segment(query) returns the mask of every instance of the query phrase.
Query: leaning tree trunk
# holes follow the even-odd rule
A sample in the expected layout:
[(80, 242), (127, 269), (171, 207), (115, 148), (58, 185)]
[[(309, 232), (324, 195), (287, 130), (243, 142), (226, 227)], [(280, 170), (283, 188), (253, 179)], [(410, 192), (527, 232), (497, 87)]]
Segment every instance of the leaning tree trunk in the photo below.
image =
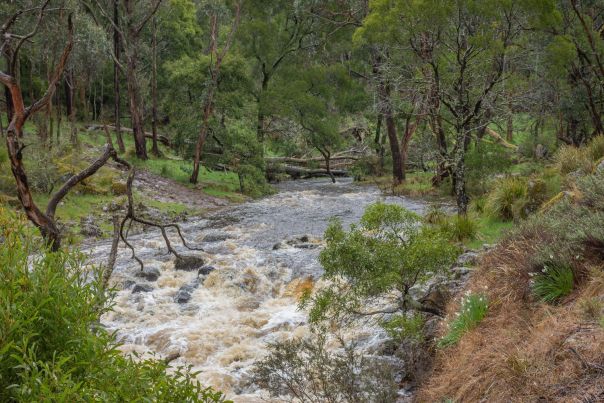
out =
[(331, 179), (332, 183), (336, 183), (336, 180), (334, 174), (333, 174), (330, 166), (331, 158), (331, 152), (328, 150), (323, 150), (317, 147), (319, 151), (322, 155), (325, 161), (326, 171), (329, 176)]
[(384, 117), (386, 125), (386, 130), (390, 146), (392, 157), (392, 165), (393, 185), (399, 185), (404, 181), (403, 162), (398, 139), (396, 125), (393, 114), (393, 109), (390, 97), (390, 88), (388, 83), (383, 80), (381, 69), (381, 62), (379, 56), (375, 56), (373, 71), (378, 80), (377, 86), (378, 100), (378, 104), (379, 113)]

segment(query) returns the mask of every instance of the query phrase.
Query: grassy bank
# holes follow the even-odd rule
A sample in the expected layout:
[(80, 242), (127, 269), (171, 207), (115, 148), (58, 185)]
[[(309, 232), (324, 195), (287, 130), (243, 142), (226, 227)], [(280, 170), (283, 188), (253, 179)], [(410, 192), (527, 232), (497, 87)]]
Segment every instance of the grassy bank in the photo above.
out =
[[(63, 137), (62, 142), (49, 147), (38, 143), (38, 138), (33, 134), (27, 135), (31, 141), (23, 155), (30, 185), (33, 191), (35, 201), (41, 206), (45, 206), (53, 193), (58, 189), (69, 175), (80, 171), (101, 154), (101, 148), (105, 143), (105, 133), (80, 131), (78, 135), (79, 146), (75, 149), (68, 143), (69, 128), (65, 125), (62, 129)], [(110, 218), (112, 205), (124, 203), (125, 173), (110, 164), (102, 168), (94, 175), (74, 188), (63, 200), (57, 210), (58, 222), (66, 228), (66, 239), (71, 243), (77, 243), (84, 237), (80, 234), (83, 220), (95, 215), (97, 224), (104, 236), (110, 236), (112, 229)], [(192, 162), (180, 159), (164, 146), (160, 146), (162, 157), (151, 157), (146, 161), (140, 161), (133, 156), (133, 139), (127, 133), (124, 137), (126, 148), (125, 157), (140, 171), (147, 171), (166, 179), (177, 183), (184, 188), (190, 189), (193, 198), (197, 191), (201, 197), (213, 197), (227, 200), (231, 202), (240, 202), (246, 199), (239, 191), (239, 183), (237, 175), (231, 172), (213, 171), (202, 167), (198, 185), (192, 185), (188, 182)], [(135, 196), (136, 202), (156, 211), (161, 216), (171, 220), (177, 220), (185, 213), (191, 215), (202, 214), (202, 208), (191, 207), (190, 200), (176, 200), (167, 201), (160, 197), (156, 198), (147, 192), (143, 193), (136, 191)], [(5, 145), (0, 143), (0, 203), (18, 208), (18, 203), (14, 181), (7, 158)], [(35, 131), (34, 127), (30, 125), (29, 131)]]

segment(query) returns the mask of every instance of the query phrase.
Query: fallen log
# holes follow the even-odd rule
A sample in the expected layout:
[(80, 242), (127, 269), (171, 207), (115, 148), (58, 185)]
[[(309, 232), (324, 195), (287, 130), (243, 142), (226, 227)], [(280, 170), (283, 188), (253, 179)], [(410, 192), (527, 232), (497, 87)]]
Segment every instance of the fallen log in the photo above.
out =
[(500, 134), (493, 130), (487, 127), (486, 130), (487, 134), (488, 134), (499, 144), (506, 148), (516, 151), (518, 151), (519, 146), (510, 143), (503, 138)]
[[(165, 146), (170, 148), (172, 147), (172, 143), (170, 139), (164, 135), (158, 135), (158, 141)], [(104, 130), (104, 125), (88, 125), (84, 127), (88, 132), (93, 131), (99, 131)], [(119, 129), (124, 132), (132, 133), (134, 129), (121, 127), (123, 128)], [(145, 137), (152, 140), (153, 136), (152, 133), (148, 132), (145, 132)], [(112, 131), (116, 130), (114, 125), (107, 125), (107, 128)]]
[[(267, 167), (267, 173), (271, 176), (277, 174), (286, 174), (295, 179), (306, 179), (320, 177), (329, 177), (330, 173), (325, 169), (311, 169), (289, 165), (277, 164), (275, 165), (271, 165)], [(332, 175), (336, 177), (346, 177), (350, 176), (349, 171), (345, 170), (338, 169), (334, 170), (330, 170)]]
[[(315, 162), (323, 163), (326, 160), (322, 157), (305, 158), (285, 157), (271, 157), (265, 159), (267, 163), (284, 163), (306, 165), (310, 163)], [(357, 161), (360, 157), (352, 156), (335, 156), (330, 158), (330, 161)]]

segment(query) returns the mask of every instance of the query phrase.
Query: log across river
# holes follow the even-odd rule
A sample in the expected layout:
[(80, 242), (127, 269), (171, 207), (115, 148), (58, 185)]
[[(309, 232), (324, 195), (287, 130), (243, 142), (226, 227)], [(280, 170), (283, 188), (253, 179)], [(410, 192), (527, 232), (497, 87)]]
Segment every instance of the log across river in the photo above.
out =
[[(169, 256), (158, 232), (148, 232), (131, 238), (146, 266), (146, 278), (140, 276), (138, 263), (130, 259), (129, 251), (121, 247), (111, 282), (118, 288), (114, 311), (101, 318), (103, 325), (116, 332), (124, 352), (156, 353), (158, 358), (171, 357), (173, 366), (190, 365), (197, 371), (201, 382), (226, 392), (228, 397), (238, 402), (256, 402), (267, 395), (250, 383), (250, 371), (255, 361), (265, 356), (267, 343), (308, 333), (306, 313), (297, 309), (297, 299), (305, 288), (312, 287), (322, 274), (317, 258), (321, 245), (320, 239), (331, 217), (338, 217), (347, 225), (360, 219), (366, 205), (379, 200), (401, 204), (411, 210), (422, 213), (428, 204), (403, 198), (384, 198), (376, 187), (355, 185), (347, 178), (335, 184), (325, 179), (281, 183), (278, 194), (219, 211), (204, 219), (193, 219), (183, 225), (185, 236), (191, 243), (203, 247), (206, 252), (200, 253), (209, 266), (203, 272), (174, 270), (173, 256)], [(379, 328), (365, 326), (350, 332), (346, 337), (356, 340), (368, 355), (375, 353), (386, 336)], [(93, 262), (103, 263), (108, 254), (109, 244), (100, 243), (89, 250)]]

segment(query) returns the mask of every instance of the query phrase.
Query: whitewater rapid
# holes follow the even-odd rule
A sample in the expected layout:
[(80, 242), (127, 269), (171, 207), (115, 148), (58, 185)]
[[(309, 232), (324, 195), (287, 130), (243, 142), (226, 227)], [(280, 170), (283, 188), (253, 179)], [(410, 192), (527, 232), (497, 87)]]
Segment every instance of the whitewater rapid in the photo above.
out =
[[(170, 365), (189, 365), (198, 372), (201, 383), (224, 391), (230, 399), (240, 402), (266, 401), (268, 395), (250, 382), (251, 370), (255, 362), (265, 356), (268, 343), (305, 335), (309, 331), (305, 312), (298, 310), (298, 299), (305, 290), (312, 289), (322, 273), (317, 258), (321, 245), (320, 239), (331, 217), (338, 217), (346, 225), (358, 221), (367, 205), (379, 200), (400, 204), (420, 214), (426, 207), (425, 203), (397, 197), (384, 198), (376, 187), (358, 186), (347, 180), (333, 184), (325, 179), (283, 183), (275, 195), (222, 210), (204, 218), (194, 219), (182, 225), (185, 237), (205, 251), (194, 253), (179, 247), (181, 253), (198, 255), (215, 269), (208, 274), (199, 276), (197, 271), (188, 272), (175, 270), (172, 256), (168, 254), (158, 231), (150, 231), (131, 238), (147, 269), (159, 269), (160, 276), (153, 282), (136, 276), (140, 266), (130, 258), (130, 251), (121, 246), (111, 282), (118, 290), (113, 311), (102, 316), (102, 323), (110, 331), (115, 331), (125, 353), (136, 352), (144, 356), (154, 354), (158, 358), (179, 356)], [(367, 326), (350, 335), (369, 352), (385, 338), (379, 328)], [(108, 256), (109, 246), (105, 241), (89, 249), (92, 262), (100, 263)], [(182, 287), (190, 291), (190, 300), (184, 303), (176, 301)], [(144, 285), (148, 291), (132, 293), (136, 284)], [(286, 243), (305, 236), (303, 246)]]

